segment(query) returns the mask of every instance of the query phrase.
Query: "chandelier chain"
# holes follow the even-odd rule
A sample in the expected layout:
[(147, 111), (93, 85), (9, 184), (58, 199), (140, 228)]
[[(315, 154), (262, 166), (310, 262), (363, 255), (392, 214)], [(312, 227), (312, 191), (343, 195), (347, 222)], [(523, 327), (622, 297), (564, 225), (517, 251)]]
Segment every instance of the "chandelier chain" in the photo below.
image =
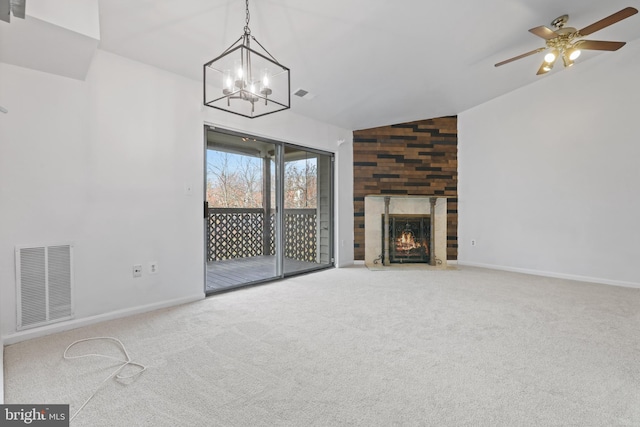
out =
[(247, 0), (245, 1), (246, 5), (246, 20), (245, 18), (246, 24), (244, 30), (247, 35), (251, 34), (251, 32), (249, 26), (250, 19), (249, 4), (249, 0)]

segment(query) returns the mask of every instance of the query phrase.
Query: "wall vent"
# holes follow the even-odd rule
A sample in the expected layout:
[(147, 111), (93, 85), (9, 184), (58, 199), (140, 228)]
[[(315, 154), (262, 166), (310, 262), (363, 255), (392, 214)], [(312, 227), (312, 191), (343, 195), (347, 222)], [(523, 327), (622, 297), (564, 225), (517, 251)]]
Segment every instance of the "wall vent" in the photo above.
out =
[(33, 328), (69, 319), (73, 317), (72, 287), (73, 283), (73, 247), (69, 245), (51, 245), (53, 246), (30, 247), (16, 247), (17, 321), (17, 330)]

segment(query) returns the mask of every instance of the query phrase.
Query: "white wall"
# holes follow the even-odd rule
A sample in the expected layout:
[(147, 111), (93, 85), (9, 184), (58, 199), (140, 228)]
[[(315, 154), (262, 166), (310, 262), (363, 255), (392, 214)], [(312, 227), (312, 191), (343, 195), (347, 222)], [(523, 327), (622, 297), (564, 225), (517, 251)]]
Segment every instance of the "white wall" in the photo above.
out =
[[(290, 111), (252, 120), (202, 107), (201, 84), (109, 53), (97, 51), (85, 82), (0, 63), (0, 100), (10, 113), (0, 115), (0, 333), (10, 343), (32, 335), (16, 332), (14, 249), (16, 245), (32, 245), (71, 241), (75, 246), (76, 321), (62, 326), (68, 327), (83, 323), (82, 319), (96, 320), (204, 297), (204, 242), (202, 213), (203, 175), (203, 127), (205, 123), (335, 152), (339, 138), (351, 140), (351, 132), (303, 118)], [(338, 175), (348, 174), (352, 166), (351, 151), (338, 153)], [(350, 199), (351, 181), (338, 183), (338, 200)], [(132, 279), (132, 264), (144, 264), (143, 278)], [(146, 269), (149, 261), (159, 262), (159, 274), (150, 276)], [(338, 207), (340, 214), (352, 219), (352, 203)], [(338, 256), (341, 263), (354, 259), (344, 250)], [(345, 229), (340, 225), (339, 236), (352, 234), (352, 226)], [(186, 194), (186, 185), (195, 188), (192, 195)]]
[[(616, 53), (606, 53), (568, 69), (543, 77), (536, 83), (459, 114), (459, 260), (461, 264), (484, 266), (606, 283), (640, 287), (640, 272), (636, 265), (640, 255), (640, 247), (637, 243), (640, 213), (640, 129), (638, 125), (640, 92), (640, 44), (637, 40)], [(477, 239), (476, 247), (469, 246), (471, 239)]]

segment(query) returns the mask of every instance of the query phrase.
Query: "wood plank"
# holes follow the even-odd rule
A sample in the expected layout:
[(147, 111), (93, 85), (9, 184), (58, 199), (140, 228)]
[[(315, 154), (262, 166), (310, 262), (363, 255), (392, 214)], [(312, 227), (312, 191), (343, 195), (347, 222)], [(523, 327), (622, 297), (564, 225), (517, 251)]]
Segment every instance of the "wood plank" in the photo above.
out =
[[(238, 286), (245, 284), (268, 280), (275, 277), (275, 256), (264, 256), (260, 256), (209, 262), (207, 264), (207, 278), (206, 291), (216, 291)], [(284, 268), (285, 274), (300, 272), (316, 268), (321, 265), (316, 263), (301, 261), (285, 258), (285, 263)]]

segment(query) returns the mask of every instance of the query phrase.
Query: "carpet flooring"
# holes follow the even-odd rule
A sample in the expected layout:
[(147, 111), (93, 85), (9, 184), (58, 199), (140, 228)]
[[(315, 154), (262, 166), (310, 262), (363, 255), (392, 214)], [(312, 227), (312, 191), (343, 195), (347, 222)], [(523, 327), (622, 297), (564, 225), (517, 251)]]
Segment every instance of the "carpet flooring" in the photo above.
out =
[[(99, 336), (117, 337), (125, 344), (133, 360), (149, 368), (132, 381), (107, 381), (70, 425), (76, 426), (636, 426), (640, 425), (640, 290), (465, 267), (443, 271), (371, 271), (362, 266), (333, 269), (220, 295), (194, 303), (106, 322), (5, 347), (5, 403), (69, 403), (73, 414), (118, 364), (105, 359), (63, 360), (63, 351), (74, 340)], [(100, 352), (118, 355), (118, 348), (108, 343), (90, 342), (75, 346), (74, 352)]]

